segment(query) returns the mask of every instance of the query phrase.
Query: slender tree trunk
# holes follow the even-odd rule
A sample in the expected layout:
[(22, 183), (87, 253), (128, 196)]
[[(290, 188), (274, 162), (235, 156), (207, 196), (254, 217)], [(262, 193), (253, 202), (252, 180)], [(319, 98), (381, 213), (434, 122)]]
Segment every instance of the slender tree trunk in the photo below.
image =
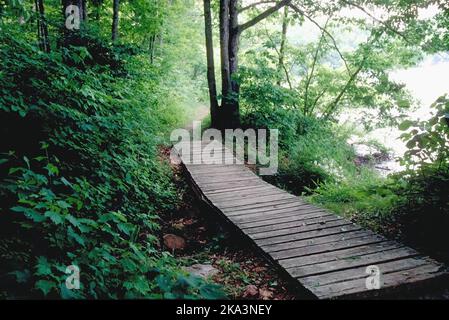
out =
[(207, 74), (209, 93), (210, 101), (210, 105), (211, 123), (212, 127), (217, 128), (221, 126), (219, 122), (219, 111), (217, 97), (217, 93), (215, 75), (215, 68), (214, 59), (213, 44), (212, 21), (210, 0), (204, 0), (205, 29), (206, 48), (207, 64)]
[(118, 34), (119, 16), (119, 0), (113, 0), (113, 10), (112, 29), (112, 41), (115, 42), (118, 38)]
[(281, 82), (282, 77), (281, 76), (282, 72), (285, 68), (284, 64), (285, 52), (285, 47), (287, 38), (288, 18), (288, 6), (284, 6), (284, 14), (282, 22), (282, 30), (280, 47), (279, 51), (279, 55), (278, 70), (279, 78), (277, 83), (280, 87), (282, 80)]
[(230, 11), (229, 9), (230, 20), (229, 29), (230, 27), (229, 38), (229, 57), (231, 85), (230, 95), (231, 99), (229, 102), (228, 111), (229, 125), (233, 128), (240, 127), (239, 95), (239, 85), (235, 78), (236, 74), (238, 71), (238, 61), (239, 39), (240, 38), (238, 20), (238, 0), (230, 0)]
[(230, 103), (231, 83), (230, 67), (229, 54), (229, 25), (230, 21), (229, 16), (229, 6), (230, 0), (220, 0), (220, 12), (219, 16), (220, 24), (220, 49), (221, 65), (222, 95), (220, 121), (224, 124), (228, 124), (228, 108)]
[(87, 0), (80, 0), (80, 4), (82, 8), (82, 11), (80, 13), (82, 17), (82, 20), (85, 22), (87, 22), (87, 17), (88, 19), (87, 12)]
[(149, 45), (150, 63), (153, 64), (154, 62), (155, 47), (156, 37), (155, 35), (152, 35), (150, 36)]
[(48, 53), (50, 52), (50, 48), (48, 36), (48, 30), (45, 16), (45, 12), (43, 0), (37, 0), (36, 3), (36, 7), (38, 14), (38, 30), (40, 30), (38, 33), (40, 37), (39, 40), (41, 44), (41, 49), (46, 52)]

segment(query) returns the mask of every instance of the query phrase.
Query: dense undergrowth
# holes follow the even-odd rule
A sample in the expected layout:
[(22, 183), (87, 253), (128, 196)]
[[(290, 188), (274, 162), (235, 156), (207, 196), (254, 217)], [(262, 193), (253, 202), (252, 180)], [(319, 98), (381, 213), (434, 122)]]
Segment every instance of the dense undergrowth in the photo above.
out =
[[(0, 210), (0, 260), (1, 296), (9, 298), (29, 297), (96, 298), (150, 298), (213, 297), (217, 287), (180, 272), (177, 261), (159, 246), (159, 215), (176, 207), (179, 198), (172, 182), (170, 167), (158, 157), (158, 145), (164, 142), (168, 131), (183, 121), (181, 106), (167, 96), (168, 88), (160, 85), (158, 70), (154, 69), (139, 55), (128, 55), (126, 60), (119, 56), (116, 49), (94, 38), (79, 38), (83, 45), (46, 54), (18, 37), (2, 34), (0, 40), (0, 60), (2, 64), (0, 74), (0, 117), (1, 121), (0, 196), (2, 200)], [(67, 276), (66, 269), (70, 264), (80, 268), (81, 290), (67, 290), (65, 283)], [(92, 55), (105, 53), (104, 64), (91, 63)]]

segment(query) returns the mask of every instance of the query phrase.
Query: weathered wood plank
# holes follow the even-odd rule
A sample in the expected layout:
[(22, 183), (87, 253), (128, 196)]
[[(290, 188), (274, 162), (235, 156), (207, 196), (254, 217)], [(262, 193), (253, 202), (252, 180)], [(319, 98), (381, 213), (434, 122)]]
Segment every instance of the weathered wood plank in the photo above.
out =
[(295, 206), (269, 211), (265, 211), (241, 215), (229, 216), (230, 219), (236, 222), (241, 226), (248, 224), (254, 224), (255, 226), (276, 223), (276, 219), (302, 219), (302, 218), (312, 214), (323, 215), (330, 214), (327, 211), (307, 205), (302, 205), (300, 204)]
[(275, 238), (279, 236), (287, 236), (293, 234), (299, 234), (305, 232), (313, 231), (318, 230), (324, 230), (328, 228), (341, 227), (351, 224), (347, 220), (343, 219), (336, 219), (323, 224), (318, 223), (304, 226), (303, 225), (289, 228), (260, 232), (255, 233), (249, 232), (248, 233), (253, 239), (257, 240), (264, 239)]
[(279, 260), (321, 253), (332, 252), (337, 250), (355, 247), (370, 244), (378, 243), (387, 239), (376, 235), (368, 235), (364, 232), (355, 232), (348, 234), (347, 238), (338, 237), (334, 237), (334, 241), (330, 240), (325, 242), (322, 242), (326, 239), (322, 239), (319, 244), (311, 243), (305, 246), (279, 251), (271, 253), (271, 255), (274, 259)]
[[(393, 288), (405, 283), (410, 284), (421, 282), (425, 280), (432, 279), (443, 275), (439, 266), (433, 264), (431, 265), (425, 265), (403, 271), (394, 272), (383, 275), (382, 279), (381, 288)], [(366, 284), (366, 279), (362, 278), (344, 282), (321, 286), (314, 288), (314, 293), (320, 298), (334, 298), (340, 296), (354, 294), (368, 291)]]
[(225, 212), (227, 216), (240, 216), (252, 214), (264, 213), (269, 212), (273, 213), (275, 211), (283, 209), (294, 208), (298, 208), (302, 206), (306, 206), (306, 204), (297, 200), (292, 199), (291, 201), (286, 201), (276, 204), (271, 203), (268, 205), (261, 207), (255, 208), (251, 208), (239, 210), (236, 210)]
[(369, 243), (365, 245), (350, 248), (346, 248), (323, 253), (317, 253), (300, 257), (296, 257), (280, 260), (279, 263), (286, 269), (303, 267), (320, 263), (331, 262), (340, 260), (353, 259), (361, 259), (363, 255), (372, 254), (389, 250), (394, 249), (398, 249), (404, 246), (392, 241), (384, 241), (380, 242), (374, 243)]
[[(368, 275), (366, 272), (366, 266), (331, 272), (329, 273), (306, 277), (302, 277), (300, 281), (306, 286), (315, 288), (320, 286), (357, 279), (366, 279)], [(376, 263), (382, 274), (387, 274), (393, 272), (405, 271), (406, 270), (425, 265), (435, 265), (435, 261), (421, 257), (413, 257), (382, 263)]]
[(274, 208), (272, 209), (280, 208), (284, 205), (297, 204), (298, 200), (295, 198), (290, 198), (286, 199), (272, 200), (266, 203), (260, 203), (250, 204), (236, 208), (221, 208), (221, 211), (228, 216), (233, 216), (237, 215), (246, 214), (250, 212), (262, 212), (269, 208)]
[(310, 238), (314, 238), (326, 235), (337, 234), (362, 229), (361, 227), (353, 224), (347, 221), (347, 224), (342, 226), (327, 228), (319, 230), (309, 231), (311, 232), (305, 232), (294, 234), (283, 235), (266, 239), (255, 239), (257, 244), (263, 247), (266, 247), (268, 250), (278, 244), (285, 243), (290, 243), (297, 240), (302, 240)]
[(373, 264), (417, 256), (419, 255), (415, 250), (405, 247), (395, 249), (359, 256), (354, 259), (350, 259), (326, 262), (300, 267), (294, 267), (287, 270), (292, 276), (298, 278), (308, 276), (321, 274), (339, 270), (349, 269), (362, 266), (367, 266)]
[(296, 215), (291, 217), (283, 218), (275, 220), (269, 220), (267, 225), (249, 227), (239, 224), (239, 227), (249, 234), (254, 234), (271, 231), (278, 230), (282, 230), (294, 227), (303, 227), (316, 224), (323, 225), (331, 221), (342, 220), (342, 218), (336, 216), (331, 214), (325, 214), (325, 215), (318, 213), (319, 214), (308, 218), (303, 216)]
[(236, 199), (231, 202), (227, 200), (213, 200), (213, 203), (218, 206), (222, 209), (229, 209), (233, 208), (233, 209), (253, 207), (260, 204), (272, 203), (275, 201), (279, 201), (288, 199), (292, 199), (297, 200), (294, 196), (286, 194), (275, 194), (273, 195), (268, 195), (264, 197), (260, 197), (245, 199)]
[(261, 186), (261, 188), (250, 190), (248, 190), (244, 192), (231, 192), (223, 194), (214, 194), (209, 196), (213, 200), (226, 200), (231, 201), (237, 198), (240, 199), (247, 199), (257, 197), (261, 197), (269, 195), (280, 194), (279, 190), (269, 186)]

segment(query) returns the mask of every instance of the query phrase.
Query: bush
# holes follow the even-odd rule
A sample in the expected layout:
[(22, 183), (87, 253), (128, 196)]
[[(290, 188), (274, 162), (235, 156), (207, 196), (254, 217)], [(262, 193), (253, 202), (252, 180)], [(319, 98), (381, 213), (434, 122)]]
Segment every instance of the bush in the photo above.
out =
[[(159, 94), (164, 93), (150, 69), (144, 67), (139, 74), (134, 70), (123, 77), (113, 76), (107, 64), (100, 67), (85, 62), (92, 54), (92, 47), (71, 47), (69, 61), (57, 52), (48, 55), (38, 51), (27, 43), (2, 34), (0, 38), (0, 58), (2, 65), (0, 72), (0, 125), (2, 137), (0, 147), (0, 212), (0, 274), (2, 285), (0, 296), (9, 297), (116, 298), (154, 297), (176, 298), (219, 295), (217, 288), (196, 278), (187, 277), (178, 271), (176, 261), (168, 254), (159, 252), (157, 248), (160, 213), (174, 209), (178, 199), (172, 182), (170, 169), (157, 155), (163, 135), (180, 121), (180, 111), (170, 104), (165, 105)], [(66, 269), (70, 265), (77, 265), (81, 271), (81, 290), (67, 290), (65, 285)], [(114, 51), (104, 56), (115, 56)]]
[(357, 171), (353, 161), (355, 155), (353, 149), (346, 142), (348, 133), (334, 125), (311, 116), (304, 116), (298, 110), (292, 109), (274, 108), (267, 113), (265, 106), (259, 110), (254, 106), (244, 110), (243, 121), (244, 127), (279, 129), (279, 170), (277, 175), (265, 177), (270, 181), (277, 184), (297, 194), (305, 192), (310, 192), (310, 188), (314, 188), (323, 181), (334, 181), (343, 179), (353, 176)]

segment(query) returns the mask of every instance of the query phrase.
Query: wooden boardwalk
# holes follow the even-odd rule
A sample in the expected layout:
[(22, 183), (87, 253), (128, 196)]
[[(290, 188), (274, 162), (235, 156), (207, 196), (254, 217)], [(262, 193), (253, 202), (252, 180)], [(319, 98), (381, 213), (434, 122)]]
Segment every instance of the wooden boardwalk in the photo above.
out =
[[(397, 242), (389, 240), (362, 227), (321, 208), (306, 203), (299, 198), (265, 182), (242, 164), (189, 164), (190, 155), (197, 157), (205, 153), (202, 147), (191, 150), (189, 154), (180, 156), (182, 160), (195, 191), (206, 204), (232, 224), (256, 245), (269, 260), (273, 262), (315, 297), (320, 299), (362, 297), (375, 297), (383, 294), (435, 284), (446, 278), (446, 270), (443, 265)], [(368, 266), (377, 266), (381, 273), (381, 286), (379, 290), (368, 289), (366, 283)], [(226, 151), (222, 159), (235, 160), (231, 152), (220, 145), (220, 149)]]

